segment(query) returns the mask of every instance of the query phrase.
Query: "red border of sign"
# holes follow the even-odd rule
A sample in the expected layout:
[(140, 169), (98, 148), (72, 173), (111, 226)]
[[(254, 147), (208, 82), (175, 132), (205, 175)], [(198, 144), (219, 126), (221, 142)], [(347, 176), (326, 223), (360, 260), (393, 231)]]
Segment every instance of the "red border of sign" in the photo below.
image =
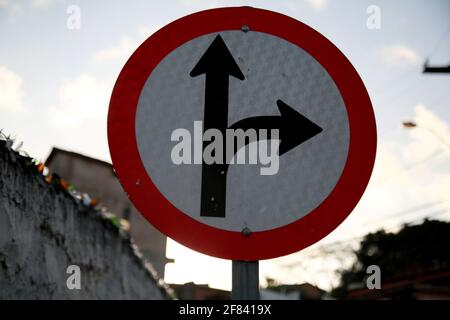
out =
[[(159, 230), (183, 245), (206, 254), (226, 259), (251, 261), (272, 258), (296, 252), (320, 240), (332, 231), (350, 214), (363, 194), (371, 175), (375, 159), (376, 149), (376, 124), (370, 99), (364, 85), (357, 72), (341, 51), (322, 35), (308, 26), (285, 15), (265, 10), (248, 7), (212, 9), (188, 15), (167, 25), (148, 38), (132, 55), (122, 70), (115, 85), (111, 98), (108, 117), (108, 136), (110, 151), (116, 173), (136, 208)], [(334, 80), (342, 96), (347, 109), (350, 128), (350, 140), (348, 158), (341, 176), (335, 188), (321, 204), (306, 216), (288, 225), (271, 230), (252, 233), (249, 237), (245, 237), (239, 232), (226, 231), (203, 224), (180, 211), (161, 194), (148, 175), (140, 158), (135, 135), (135, 119), (139, 96), (148, 77), (161, 60), (173, 50), (191, 39), (207, 34), (228, 30), (240, 30), (243, 25), (249, 26), (250, 30), (267, 33), (284, 39), (307, 51), (325, 68)]]

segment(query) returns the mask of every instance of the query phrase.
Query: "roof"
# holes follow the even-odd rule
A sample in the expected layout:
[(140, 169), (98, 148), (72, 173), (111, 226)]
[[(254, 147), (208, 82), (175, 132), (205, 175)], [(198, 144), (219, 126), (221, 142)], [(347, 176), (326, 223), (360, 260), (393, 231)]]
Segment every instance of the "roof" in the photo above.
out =
[(449, 286), (450, 274), (450, 269), (431, 271), (414, 275), (409, 275), (399, 279), (395, 279), (391, 280), (387, 279), (383, 281), (381, 290), (371, 290), (365, 287), (356, 288), (348, 292), (348, 299), (366, 299), (370, 298), (375, 299), (387, 298), (391, 296), (395, 296), (397, 294), (403, 294), (417, 292), (427, 292), (434, 293), (448, 297), (450, 296)]
[(111, 163), (101, 160), (90, 157), (79, 153), (65, 150), (57, 148), (58, 147), (53, 147), (50, 153), (45, 162), (45, 165), (48, 166), (54, 159), (58, 154), (64, 154), (70, 157), (75, 158), (86, 161), (96, 163), (97, 165), (101, 165), (109, 168), (113, 171), (113, 167)]

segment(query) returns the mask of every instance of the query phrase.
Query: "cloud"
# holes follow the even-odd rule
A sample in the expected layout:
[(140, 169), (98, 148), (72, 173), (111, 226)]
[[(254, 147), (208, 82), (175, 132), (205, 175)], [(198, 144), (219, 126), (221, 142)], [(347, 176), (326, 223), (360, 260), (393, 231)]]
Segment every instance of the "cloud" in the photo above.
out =
[(320, 11), (326, 8), (328, 4), (328, 0), (305, 0), (312, 8), (318, 11)]
[[(446, 169), (450, 160), (450, 149), (442, 141), (450, 142), (450, 134), (448, 126), (444, 121), (424, 105), (420, 104), (415, 107), (413, 119), (404, 119), (413, 121), (419, 125), (415, 128), (409, 129), (399, 128), (401, 139), (394, 140), (382, 135), (379, 140), (374, 171), (367, 189), (351, 216), (339, 228), (339, 233), (349, 238), (383, 228), (392, 230), (407, 222), (419, 221), (425, 217), (440, 219), (445, 218), (450, 218), (450, 202), (448, 196), (448, 190), (450, 190), (450, 172)], [(420, 210), (404, 213), (405, 209), (422, 206), (426, 203), (431, 205)], [(449, 213), (446, 217), (442, 215), (436, 216), (436, 212), (447, 209)], [(436, 134), (430, 134), (425, 128), (432, 127)]]
[[(47, 7), (61, 0), (30, 0), (31, 5), (34, 7), (38, 8)], [(0, 0), (0, 7), (6, 7), (12, 4), (13, 4), (13, 1), (11, 0)], [(17, 5), (17, 0), (14, 0), (14, 6), (15, 5)]]
[(94, 119), (102, 119), (106, 122), (106, 117), (110, 93), (109, 86), (100, 82), (92, 76), (88, 74), (81, 74), (75, 78), (64, 82), (59, 89), (59, 104), (49, 108), (49, 121), (52, 126), (70, 128), (75, 128), (80, 126), (86, 121)]
[(22, 78), (17, 74), (11, 70), (4, 66), (0, 66), (0, 110), (10, 111), (15, 112), (20, 112), (24, 110), (22, 100), (23, 95), (22, 86)]
[(25, 13), (28, 8), (35, 9), (44, 9), (49, 7), (49, 6), (61, 1), (62, 0), (29, 0), (25, 1), (13, 0), (0, 0), (0, 9), (5, 9), (8, 13), (8, 17), (9, 21), (15, 23), (18, 19), (20, 17)]
[(97, 51), (94, 55), (94, 60), (98, 62), (108, 61), (123, 60), (127, 59), (133, 52), (137, 47), (136, 41), (133, 41), (130, 37), (124, 36), (120, 38), (120, 39), (117, 45), (104, 49)]
[(126, 36), (121, 37), (116, 45), (100, 50), (94, 53), (93, 57), (94, 61), (98, 62), (117, 61), (124, 61), (129, 58), (131, 54), (135, 51), (142, 41), (146, 39), (160, 28), (157, 26), (150, 27), (144, 26), (138, 28), (136, 40), (132, 37)]
[(413, 141), (405, 150), (404, 154), (404, 158), (417, 158), (417, 155), (430, 154), (439, 150), (446, 149), (450, 152), (450, 133), (448, 125), (422, 104), (415, 105), (414, 120), (418, 127), (410, 129), (410, 135)]
[(5, 9), (5, 11), (8, 10), (8, 15), (9, 21), (15, 22), (18, 17), (22, 14), (24, 13), (24, 11), (23, 4), (18, 2), (17, 1), (13, 2), (10, 0), (0, 0), (0, 9)]
[(450, 158), (450, 131), (447, 124), (423, 104), (419, 104), (415, 106), (413, 119), (407, 119), (415, 122), (417, 127), (409, 129), (404, 129), (405, 135), (409, 135), (408, 143), (400, 142), (386, 142), (380, 146), (374, 173), (374, 180), (367, 194), (370, 206), (377, 205), (377, 201), (372, 199), (383, 199), (382, 206), (392, 208), (397, 207), (401, 208), (410, 207), (413, 203), (432, 201), (448, 201), (448, 190), (450, 190), (450, 172), (441, 169), (446, 166)]
[(32, 0), (31, 3), (33, 7), (35, 7), (40, 8), (47, 7), (56, 2), (58, 0)]
[(138, 33), (140, 38), (146, 39), (158, 30), (160, 29), (160, 26), (155, 26), (151, 28), (144, 26), (143, 26), (138, 29)]
[(201, 0), (180, 0), (180, 4), (185, 7), (193, 8), (200, 7), (205, 8), (205, 6), (208, 8), (221, 7), (228, 6), (226, 5), (230, 6), (234, 3), (229, 1), (228, 0), (228, 4), (226, 0), (211, 0), (206, 2)]
[(450, 130), (448, 125), (434, 113), (422, 104), (418, 104), (415, 108), (414, 121), (418, 126), (410, 130), (410, 136), (413, 141), (403, 149), (402, 155), (403, 159), (416, 162), (422, 159), (430, 158), (429, 162), (417, 168), (414, 172), (414, 177), (417, 183), (426, 194), (430, 198), (448, 199), (448, 190), (450, 190), (450, 174), (446, 173), (446, 170), (439, 169), (440, 165), (446, 166), (450, 158)]
[[(179, 0), (179, 2), (182, 6), (190, 8), (197, 8), (201, 9), (221, 7), (232, 6), (238, 6), (242, 5), (240, 1), (220, 0), (211, 0), (206, 2), (201, 0)], [(303, 0), (303, 3), (305, 3), (314, 9), (318, 11), (322, 10), (326, 8), (328, 4), (328, 0)], [(284, 3), (289, 9), (296, 10), (300, 9), (301, 1), (297, 0), (291, 0)]]
[(385, 47), (381, 50), (381, 55), (384, 62), (391, 65), (397, 65), (401, 66), (412, 65), (418, 65), (422, 59), (418, 53), (412, 49), (406, 46), (402, 45), (393, 45)]
[(320, 11), (325, 9), (328, 5), (328, 0), (305, 0), (301, 1), (297, 0), (290, 0), (285, 2), (284, 3), (284, 4), (287, 8), (288, 9), (292, 11), (300, 11), (304, 10), (305, 4), (316, 11)]

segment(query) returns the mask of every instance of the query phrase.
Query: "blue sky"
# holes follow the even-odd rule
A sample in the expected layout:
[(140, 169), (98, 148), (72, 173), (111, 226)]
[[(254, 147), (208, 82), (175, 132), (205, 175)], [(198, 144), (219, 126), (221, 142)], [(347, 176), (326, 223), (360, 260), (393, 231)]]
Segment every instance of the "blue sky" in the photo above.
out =
[[(449, 207), (448, 195), (450, 188), (450, 150), (444, 143), (450, 140), (450, 75), (423, 75), (421, 71), (424, 60), (428, 58), (432, 64), (450, 64), (450, 1), (379, 1), (343, 0), (216, 1), (182, 0), (152, 1), (0, 0), (0, 129), (24, 142), (23, 150), (43, 161), (52, 147), (56, 146), (106, 160), (110, 160), (106, 136), (106, 117), (110, 93), (117, 75), (131, 53), (154, 31), (176, 19), (190, 13), (212, 7), (249, 5), (276, 11), (289, 15), (311, 26), (329, 39), (346, 55), (356, 68), (364, 81), (372, 99), (377, 119), (379, 139), (376, 167), (368, 190), (350, 218), (328, 237), (316, 245), (300, 253), (260, 264), (262, 277), (269, 276), (285, 282), (309, 281), (327, 287), (333, 280), (332, 271), (337, 265), (333, 262), (327, 262), (328, 269), (320, 272), (306, 272), (324, 264), (324, 258), (314, 259), (305, 257), (327, 243), (354, 237), (379, 227), (394, 228), (401, 223), (431, 215)], [(217, 287), (230, 288), (230, 263), (196, 254), (171, 242), (167, 253), (178, 261), (167, 269), (168, 280), (179, 282), (190, 281), (205, 282)], [(369, 30), (366, 25), (367, 15), (366, 10), (370, 4), (381, 8), (381, 30)], [(68, 8), (72, 4), (80, 9), (80, 29), (72, 30), (67, 28)], [(401, 127), (401, 121), (409, 119), (416, 121), (422, 128), (407, 130)], [(297, 263), (305, 259), (311, 262), (308, 270), (301, 269)], [(411, 208), (420, 208), (405, 214), (395, 214)], [(284, 264), (293, 264), (295, 268), (285, 268)], [(205, 268), (197, 272), (199, 264)], [(445, 213), (438, 218), (448, 218)]]

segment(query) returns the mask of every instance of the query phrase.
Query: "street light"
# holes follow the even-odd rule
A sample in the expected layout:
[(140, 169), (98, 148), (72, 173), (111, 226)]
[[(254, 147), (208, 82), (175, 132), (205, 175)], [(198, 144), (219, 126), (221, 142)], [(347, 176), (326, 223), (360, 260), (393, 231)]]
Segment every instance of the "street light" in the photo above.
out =
[(413, 121), (403, 121), (402, 124), (404, 128), (411, 129), (416, 128), (420, 128), (429, 132), (443, 144), (448, 148), (450, 149), (450, 142), (448, 141), (443, 137), (437, 133), (432, 129), (431, 128), (422, 126)]
[(411, 121), (405, 121), (401, 124), (406, 128), (412, 128), (417, 127), (417, 124)]

